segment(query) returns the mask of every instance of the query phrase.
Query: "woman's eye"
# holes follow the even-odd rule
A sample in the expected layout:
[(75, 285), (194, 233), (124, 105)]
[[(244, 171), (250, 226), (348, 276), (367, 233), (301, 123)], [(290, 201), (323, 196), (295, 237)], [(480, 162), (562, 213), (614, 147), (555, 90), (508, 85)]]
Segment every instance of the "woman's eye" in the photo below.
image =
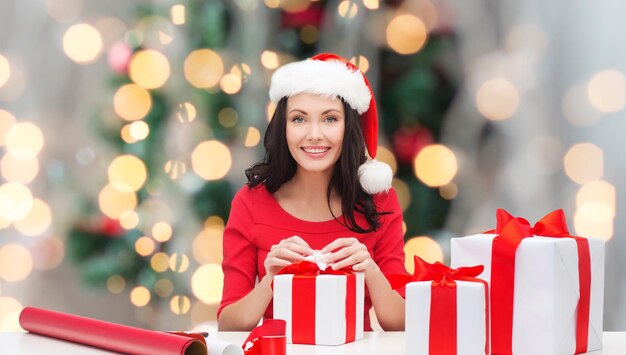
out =
[(338, 121), (336, 117), (330, 116), (329, 116), (325, 118), (325, 121), (330, 123), (335, 122), (337, 122)]
[(299, 123), (300, 123), (304, 122), (304, 118), (302, 117), (296, 117), (292, 119), (292, 122)]

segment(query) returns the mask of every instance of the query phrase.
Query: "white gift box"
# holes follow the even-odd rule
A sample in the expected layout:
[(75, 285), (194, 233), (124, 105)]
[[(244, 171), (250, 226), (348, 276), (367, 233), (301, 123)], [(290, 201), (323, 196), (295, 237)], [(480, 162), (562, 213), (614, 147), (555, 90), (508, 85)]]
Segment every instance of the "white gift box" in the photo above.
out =
[[(513, 353), (517, 355), (532, 354), (574, 354), (576, 346), (576, 328), (577, 306), (579, 300), (578, 249), (574, 239), (535, 236), (528, 238), (524, 238), (516, 251), (515, 262), (515, 279), (512, 345)], [(591, 287), (588, 338), (588, 352), (602, 348), (605, 242), (599, 239), (588, 239), (591, 263)], [(459, 238), (453, 238), (451, 244), (452, 266), (483, 264), (486, 268), (478, 277), (490, 283), (492, 242), (496, 234), (480, 234)]]
[[(486, 330), (486, 306), (484, 285), (479, 282), (455, 281), (457, 294), (457, 325), (456, 329), (457, 339), (457, 355), (468, 355), (485, 354)], [(431, 308), (431, 293), (432, 281), (410, 282), (406, 287), (406, 354), (417, 355), (429, 355), (430, 314)]]
[[(310, 296), (315, 298), (315, 319), (309, 320), (315, 325), (315, 345), (337, 345), (346, 343), (346, 334), (347, 324), (346, 313), (347, 275), (317, 275), (315, 283), (315, 294)], [(287, 342), (292, 344), (292, 305), (292, 289), (294, 275), (290, 274), (274, 275), (274, 286), (273, 310), (275, 319), (282, 319), (286, 321), (286, 328)], [(355, 333), (355, 340), (363, 339), (364, 305), (364, 276), (362, 272), (354, 273), (356, 280), (356, 296)]]

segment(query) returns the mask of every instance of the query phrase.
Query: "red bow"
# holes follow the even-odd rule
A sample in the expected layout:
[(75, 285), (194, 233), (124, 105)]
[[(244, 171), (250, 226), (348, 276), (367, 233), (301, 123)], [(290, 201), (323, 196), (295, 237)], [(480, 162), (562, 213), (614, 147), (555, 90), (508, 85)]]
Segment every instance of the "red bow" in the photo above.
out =
[(321, 270), (316, 263), (311, 262), (307, 261), (300, 261), (284, 267), (276, 275), (287, 274), (292, 274), (302, 276), (332, 275), (344, 275), (353, 273), (352, 267), (346, 267), (341, 269), (335, 270), (329, 267), (324, 270)]
[(493, 240), (492, 249), (491, 286), (492, 328), (499, 330), (493, 334), (492, 345), (493, 352), (499, 354), (512, 354), (512, 346), (513, 312), (515, 267), (515, 253), (523, 239), (534, 235), (558, 238), (574, 238), (578, 248), (580, 293), (576, 329), (576, 354), (587, 352), (591, 279), (589, 246), (586, 238), (569, 235), (564, 211), (560, 209), (549, 213), (533, 226), (525, 219), (513, 216), (503, 209), (498, 209), (496, 214), (497, 222), (496, 229), (485, 233), (491, 233), (500, 234)]
[(263, 324), (253, 329), (241, 347), (244, 349), (244, 355), (286, 355), (286, 323), (284, 320), (276, 319), (268, 319), (264, 320)]
[(422, 281), (432, 281), (431, 292), (429, 335), (429, 354), (438, 355), (457, 355), (457, 300), (456, 281), (480, 282), (484, 285), (485, 293), (485, 304), (486, 308), (485, 317), (486, 334), (485, 353), (489, 353), (489, 321), (488, 284), (483, 280), (475, 278), (485, 270), (483, 265), (453, 269), (439, 262), (431, 264), (416, 255), (414, 257), (415, 267), (413, 275), (392, 275), (386, 276), (393, 290), (399, 288), (411, 282)]

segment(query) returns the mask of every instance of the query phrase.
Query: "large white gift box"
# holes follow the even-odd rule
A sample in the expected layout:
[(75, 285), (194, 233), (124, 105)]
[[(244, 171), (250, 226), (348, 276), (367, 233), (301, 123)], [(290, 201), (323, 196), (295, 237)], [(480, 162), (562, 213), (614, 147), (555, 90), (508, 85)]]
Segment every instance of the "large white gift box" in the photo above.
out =
[(274, 319), (284, 319), (286, 323), (287, 343), (294, 343), (328, 345), (338, 345), (363, 338), (364, 294), (364, 275), (360, 271), (349, 275), (316, 275), (318, 276), (285, 274), (274, 276), (273, 285), (274, 290), (273, 307)]
[[(485, 354), (486, 343), (486, 310), (485, 287), (482, 282), (456, 281), (456, 355), (468, 355)], [(409, 282), (406, 287), (406, 354), (417, 355), (428, 355), (432, 353), (430, 348), (431, 303), (432, 296), (435, 292), (432, 281)], [(439, 339), (436, 341), (447, 341), (447, 339)], [(440, 336), (439, 333), (433, 336)]]
[[(533, 236), (522, 240), (515, 253), (512, 349), (514, 354), (524, 355), (551, 354), (575, 354), (576, 345), (577, 307), (580, 295), (579, 280), (578, 250), (576, 241), (571, 238), (561, 238)], [(590, 307), (587, 352), (602, 348), (605, 244), (603, 240), (589, 238), (591, 279)], [(486, 267), (478, 277), (488, 282), (491, 289), (492, 261), (492, 243), (497, 234), (479, 234), (470, 236), (452, 239), (451, 248), (451, 266), (482, 264)], [(492, 334), (500, 330), (492, 328)]]

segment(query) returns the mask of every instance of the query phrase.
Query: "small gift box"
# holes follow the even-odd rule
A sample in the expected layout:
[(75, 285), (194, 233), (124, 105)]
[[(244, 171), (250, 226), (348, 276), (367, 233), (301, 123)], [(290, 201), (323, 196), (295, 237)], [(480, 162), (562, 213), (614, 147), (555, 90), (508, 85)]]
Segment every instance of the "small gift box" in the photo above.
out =
[(491, 346), (493, 354), (574, 354), (600, 349), (602, 345), (602, 325), (605, 246), (603, 240), (578, 237), (569, 234), (563, 211), (559, 209), (549, 214), (533, 226), (521, 218), (515, 218), (502, 209), (497, 212), (497, 228), (484, 234), (451, 239), (452, 266), (478, 263), (485, 265), (485, 270), (478, 277), (488, 281), (490, 290), (491, 328)]
[(488, 332), (488, 289), (485, 281), (475, 278), (483, 269), (482, 265), (452, 269), (439, 262), (430, 264), (415, 255), (415, 270), (413, 275), (395, 275), (387, 276), (393, 289), (406, 285), (406, 314), (405, 318), (406, 344), (406, 354), (427, 355), (462, 355), (487, 354), (489, 349)]
[(273, 284), (274, 295), (273, 302), (274, 319), (282, 319), (286, 321), (287, 342), (297, 344), (338, 345), (362, 339), (363, 335), (364, 295), (364, 274), (348, 270), (336, 270), (328, 269), (322, 270), (313, 262), (303, 261), (286, 267), (274, 277)]

